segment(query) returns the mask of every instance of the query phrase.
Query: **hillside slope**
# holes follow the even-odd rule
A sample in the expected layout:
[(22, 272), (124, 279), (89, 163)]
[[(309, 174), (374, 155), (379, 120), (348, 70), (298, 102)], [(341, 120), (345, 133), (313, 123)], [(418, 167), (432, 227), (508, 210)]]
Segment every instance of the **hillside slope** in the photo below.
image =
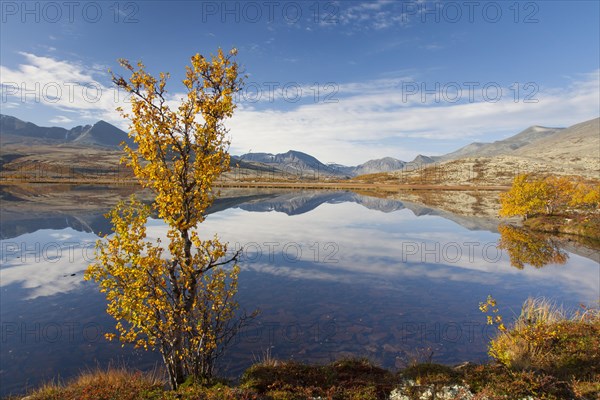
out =
[(516, 155), (542, 159), (546, 160), (574, 162), (581, 161), (576, 159), (591, 159), (597, 163), (600, 158), (600, 117), (592, 120), (587, 121), (577, 124), (517, 149), (514, 153)]
[(455, 160), (460, 158), (475, 157), (492, 157), (497, 156), (512, 155), (521, 148), (528, 146), (533, 146), (540, 141), (559, 134), (565, 128), (551, 128), (539, 126), (532, 126), (511, 137), (491, 143), (484, 143), (474, 142), (455, 151), (438, 157), (435, 157), (436, 161), (442, 161)]

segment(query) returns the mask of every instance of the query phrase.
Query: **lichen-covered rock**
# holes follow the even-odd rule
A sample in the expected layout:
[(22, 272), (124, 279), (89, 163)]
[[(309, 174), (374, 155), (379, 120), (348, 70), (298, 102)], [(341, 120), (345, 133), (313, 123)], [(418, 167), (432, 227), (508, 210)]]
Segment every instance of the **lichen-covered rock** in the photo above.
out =
[(475, 396), (471, 392), (468, 387), (459, 385), (435, 387), (434, 385), (415, 385), (410, 383), (408, 384), (397, 388), (392, 391), (388, 400), (471, 400)]

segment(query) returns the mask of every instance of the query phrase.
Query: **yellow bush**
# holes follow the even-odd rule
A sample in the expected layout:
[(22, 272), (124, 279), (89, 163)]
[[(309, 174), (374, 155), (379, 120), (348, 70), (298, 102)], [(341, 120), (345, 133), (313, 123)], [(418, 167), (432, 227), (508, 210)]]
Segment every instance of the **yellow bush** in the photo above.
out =
[(551, 176), (544, 178), (534, 178), (526, 174), (516, 176), (509, 191), (500, 195), (501, 208), (499, 214), (506, 217), (515, 216), (521, 216), (526, 219), (531, 215), (542, 213), (551, 214), (558, 212), (565, 212), (569, 208), (581, 209), (598, 208), (600, 204), (600, 187), (596, 184), (587, 184), (580, 178), (559, 177)]

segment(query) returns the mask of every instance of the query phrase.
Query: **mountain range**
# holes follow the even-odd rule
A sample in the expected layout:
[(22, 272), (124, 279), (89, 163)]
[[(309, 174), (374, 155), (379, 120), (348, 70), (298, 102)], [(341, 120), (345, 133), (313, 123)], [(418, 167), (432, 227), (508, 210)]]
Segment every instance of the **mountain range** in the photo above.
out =
[(96, 146), (111, 149), (118, 149), (121, 142), (125, 142), (131, 145), (134, 142), (128, 137), (127, 133), (109, 123), (101, 120), (92, 125), (78, 126), (71, 129), (67, 129), (59, 127), (40, 127), (30, 122), (26, 122), (11, 116), (0, 114), (0, 143), (5, 145), (10, 144), (32, 144), (39, 143), (60, 145), (61, 144), (70, 144), (84, 146)]
[(439, 156), (428, 156), (420, 154), (409, 162), (390, 157), (371, 160), (357, 166), (347, 166), (336, 164), (324, 164), (315, 158), (307, 154), (291, 150), (284, 154), (252, 153), (234, 157), (235, 160), (250, 163), (258, 163), (264, 166), (284, 168), (289, 172), (302, 172), (306, 175), (319, 173), (323, 175), (346, 176), (352, 177), (361, 175), (404, 170), (413, 170), (423, 168), (430, 164), (438, 164), (457, 160), (473, 158), (493, 158), (507, 156), (568, 163), (575, 164), (597, 163), (600, 158), (600, 117), (565, 128), (532, 126), (508, 138), (490, 143), (474, 142), (455, 151)]
[[(237, 208), (253, 212), (280, 212), (291, 216), (307, 213), (324, 204), (352, 202), (369, 209), (387, 213), (408, 208), (417, 216), (428, 215), (439, 215), (460, 220), (467, 229), (494, 229), (485, 223), (485, 218), (469, 219), (438, 209), (396, 199), (378, 198), (345, 191), (336, 192), (317, 190), (296, 192), (259, 192), (243, 196), (225, 191), (207, 211), (208, 214), (230, 208)], [(0, 225), (0, 239), (5, 240), (42, 229), (59, 229), (70, 228), (82, 232), (92, 232), (96, 234), (110, 232), (111, 225), (105, 214), (113, 207), (101, 202), (92, 206), (88, 204), (80, 204), (69, 211), (58, 209), (58, 205), (46, 204), (47, 209), (32, 200), (32, 193), (24, 192), (10, 193), (11, 188), (0, 188), (0, 196), (6, 204), (1, 213), (3, 221), (9, 222)], [(109, 192), (113, 191), (112, 195), (115, 203), (118, 198), (126, 198), (124, 193), (114, 192), (114, 188), (104, 188)], [(81, 188), (81, 192), (88, 194), (91, 199), (97, 198), (98, 193), (89, 193), (90, 188)], [(45, 199), (61, 195), (60, 192), (48, 192), (41, 196)]]
[[(346, 166), (338, 164), (325, 164), (309, 154), (293, 150), (281, 154), (259, 153), (250, 153), (232, 157), (233, 169), (244, 170), (247, 176), (286, 175), (302, 178), (313, 179), (317, 177), (347, 178), (361, 175), (421, 168), (431, 164), (441, 164), (453, 161), (474, 158), (486, 158), (493, 159), (506, 156), (572, 165), (584, 165), (588, 167), (590, 162), (597, 163), (600, 158), (600, 117), (565, 128), (532, 126), (508, 138), (490, 143), (474, 142), (455, 151), (439, 156), (419, 155), (409, 162), (390, 157), (372, 160), (356, 166)], [(54, 150), (61, 152), (61, 157), (65, 162), (78, 164), (81, 154), (101, 154), (105, 159), (105, 163), (110, 162), (112, 153), (116, 153), (121, 142), (132, 143), (126, 132), (104, 121), (99, 121), (92, 125), (78, 126), (71, 129), (56, 127), (41, 127), (8, 115), (0, 115), (0, 143), (2, 147), (0, 154), (0, 169), (11, 170), (11, 163), (37, 161), (44, 162), (44, 156), (41, 151), (33, 157), (36, 148), (42, 148), (46, 155)]]

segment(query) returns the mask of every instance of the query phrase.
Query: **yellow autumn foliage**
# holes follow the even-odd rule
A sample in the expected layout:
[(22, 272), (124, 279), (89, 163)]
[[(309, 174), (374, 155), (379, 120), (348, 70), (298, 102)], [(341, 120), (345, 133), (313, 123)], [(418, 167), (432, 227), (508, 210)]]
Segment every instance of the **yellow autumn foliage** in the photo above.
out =
[[(120, 204), (110, 212), (114, 233), (97, 243), (97, 259), (87, 270), (86, 279), (96, 280), (107, 299), (107, 312), (117, 320), (116, 329), (120, 341), (147, 349), (158, 349), (162, 356), (174, 390), (189, 377), (199, 380), (210, 379), (216, 359), (246, 320), (244, 316), (236, 318), (237, 303), (233, 298), (236, 293), (239, 268), (236, 264), (239, 253), (228, 254), (227, 247), (216, 236), (209, 240), (200, 239), (197, 229), (214, 198), (213, 183), (229, 166), (228, 142), (224, 122), (234, 112), (233, 94), (239, 90), (242, 83), (238, 76), (238, 64), (231, 59), (237, 54), (235, 48), (228, 55), (220, 51), (209, 59), (199, 54), (192, 56), (183, 81), (185, 95), (176, 107), (171, 107), (166, 86), (170, 74), (160, 73), (158, 79), (149, 74), (141, 62), (133, 66), (128, 60), (120, 60), (120, 64), (131, 74), (128, 78), (113, 75), (113, 83), (130, 94), (131, 112), (120, 111), (131, 123), (129, 134), (136, 146), (124, 146), (123, 162), (131, 167), (140, 184), (155, 193), (155, 200), (146, 206), (134, 198)], [(146, 238), (146, 223), (150, 215), (156, 215), (168, 225), (167, 245)]]
[(581, 210), (597, 209), (600, 205), (600, 189), (597, 184), (591, 184), (584, 182), (581, 178), (548, 176), (544, 178), (535, 178), (527, 174), (515, 176), (511, 188), (506, 192), (500, 195), (501, 208), (499, 214), (506, 217), (515, 216), (521, 216), (526, 219), (532, 215), (544, 213), (551, 214), (558, 212), (564, 212), (570, 209)]
[(522, 228), (515, 227), (508, 225), (500, 225), (498, 229), (500, 236), (498, 248), (507, 251), (512, 266), (519, 269), (523, 269), (526, 264), (531, 265), (536, 268), (541, 268), (549, 264), (565, 264), (568, 258), (567, 253), (560, 248), (559, 243), (550, 237), (532, 232)]

